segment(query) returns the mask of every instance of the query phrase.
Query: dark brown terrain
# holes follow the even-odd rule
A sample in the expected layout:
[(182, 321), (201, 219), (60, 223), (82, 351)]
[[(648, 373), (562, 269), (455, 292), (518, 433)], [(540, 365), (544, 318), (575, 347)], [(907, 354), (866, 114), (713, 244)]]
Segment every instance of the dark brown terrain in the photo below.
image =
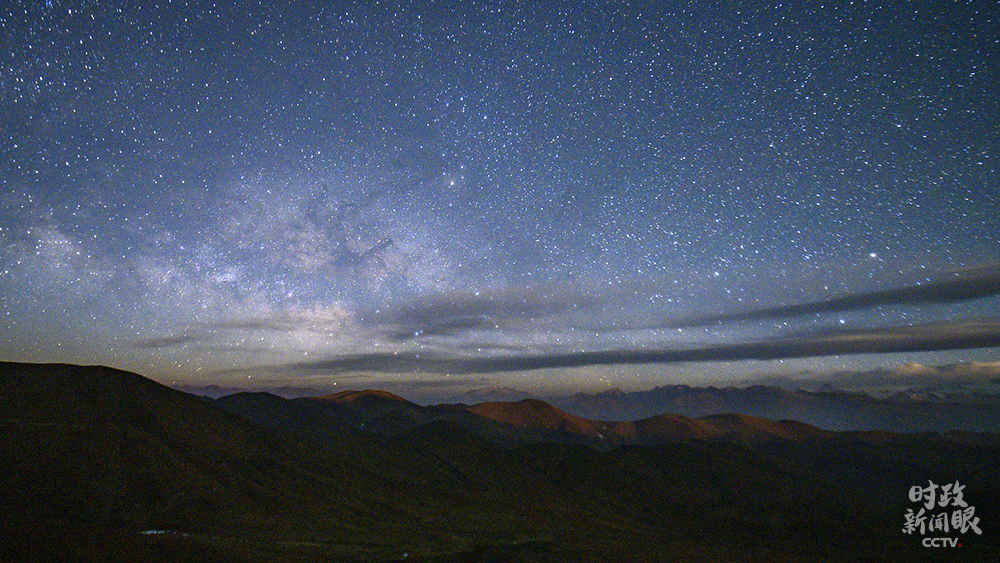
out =
[[(803, 423), (729, 414), (697, 418), (663, 413), (628, 422), (606, 422), (575, 416), (539, 400), (425, 407), (381, 391), (347, 392), (321, 398), (289, 400), (263, 393), (242, 393), (211, 401), (173, 390), (134, 374), (101, 367), (0, 363), (0, 553), (1, 561), (573, 561), (992, 561), (1000, 559), (996, 521), (1000, 508), (1000, 453), (995, 435), (826, 431)], [(939, 483), (962, 481), (967, 502), (976, 508), (983, 534), (962, 534), (962, 548), (926, 548), (902, 531), (909, 487), (931, 479)]]

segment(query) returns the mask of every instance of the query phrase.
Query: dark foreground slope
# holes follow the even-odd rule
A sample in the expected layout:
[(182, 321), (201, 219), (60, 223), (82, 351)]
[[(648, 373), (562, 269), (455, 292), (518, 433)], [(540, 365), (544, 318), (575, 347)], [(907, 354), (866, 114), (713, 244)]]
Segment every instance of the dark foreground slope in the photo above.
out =
[[(560, 415), (540, 404), (526, 404), (505, 415), (503, 404), (488, 407), (493, 419), (432, 416), (390, 436), (364, 432), (366, 400), (348, 399), (359, 427), (305, 404), (264, 396), (249, 396), (258, 420), (283, 429), (270, 429), (133, 374), (105, 368), (0, 363), (0, 561), (837, 561), (934, 560), (913, 538), (899, 534), (906, 494), (871, 495), (879, 478), (863, 471), (840, 475), (819, 469), (832, 462), (849, 469), (852, 461), (838, 458), (837, 441), (810, 445), (827, 456), (820, 464), (792, 446), (797, 440), (739, 441), (690, 439), (598, 449), (579, 444), (534, 439), (512, 446), (508, 436), (537, 422), (551, 425)], [(955, 469), (970, 472), (991, 446), (951, 444), (953, 458), (933, 459), (933, 479), (947, 478)], [(997, 556), (995, 536), (969, 537), (961, 550), (932, 552), (936, 560), (990, 560)], [(907, 472), (920, 473), (921, 452), (901, 446), (869, 454), (906, 457)], [(983, 514), (983, 532), (992, 533), (985, 489), (969, 485), (966, 496)], [(569, 433), (580, 429), (573, 426), (545, 431)], [(501, 445), (488, 430), (500, 427)]]

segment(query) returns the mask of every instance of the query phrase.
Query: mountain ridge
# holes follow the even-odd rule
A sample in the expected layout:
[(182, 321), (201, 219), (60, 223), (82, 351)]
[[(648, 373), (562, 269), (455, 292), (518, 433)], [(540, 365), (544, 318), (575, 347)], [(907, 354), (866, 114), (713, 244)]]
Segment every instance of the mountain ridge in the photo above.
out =
[(680, 414), (694, 418), (725, 413), (738, 413), (776, 420), (797, 420), (823, 429), (838, 431), (863, 430), (880, 430), (896, 432), (958, 431), (979, 432), (1000, 432), (1000, 403), (968, 401), (957, 402), (920, 400), (919, 396), (897, 396), (879, 399), (862, 393), (825, 389), (816, 391), (790, 390), (764, 385), (754, 385), (747, 387), (696, 387), (685, 385), (669, 385), (631, 393), (605, 392), (593, 394), (583, 393), (548, 399), (552, 404), (570, 413), (587, 418), (620, 421), (636, 420), (666, 413)]
[[(588, 419), (625, 422), (671, 413), (697, 418), (713, 414), (736, 413), (778, 420), (799, 420), (827, 430), (879, 430), (897, 432), (1000, 432), (1000, 392), (1000, 377), (995, 376), (996, 364), (971, 362), (933, 368), (917, 365), (902, 365), (893, 370), (874, 370), (812, 381), (810, 390), (794, 386), (811, 382), (803, 380), (775, 380), (774, 384), (759, 383), (743, 386), (721, 386), (661, 385), (648, 390), (627, 392), (616, 388), (598, 392), (551, 396), (531, 394), (511, 387), (488, 387), (470, 390), (458, 397), (459, 403), (422, 404), (433, 408), (453, 404), (475, 405), (485, 402), (509, 402), (529, 398), (542, 400), (568, 413)], [(841, 384), (891, 382), (894, 386), (879, 396), (843, 388)], [(359, 391), (324, 394), (296, 388), (295, 398), (312, 398), (345, 396)], [(203, 393), (216, 399), (225, 396), (224, 389), (215, 387)], [(934, 384), (922, 385), (919, 378), (928, 373), (934, 374)], [(409, 401), (400, 395), (382, 391), (386, 397)], [(940, 379), (957, 373), (956, 379)], [(181, 386), (190, 393), (199, 390)]]

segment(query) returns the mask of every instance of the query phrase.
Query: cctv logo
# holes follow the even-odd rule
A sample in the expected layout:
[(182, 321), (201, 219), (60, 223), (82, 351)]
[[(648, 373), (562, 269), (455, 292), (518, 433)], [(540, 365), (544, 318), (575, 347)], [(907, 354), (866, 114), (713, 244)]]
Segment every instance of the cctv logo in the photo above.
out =
[[(932, 481), (928, 481), (928, 486), (916, 485), (910, 488), (908, 497), (911, 502), (923, 504), (917, 511), (907, 507), (904, 517), (905, 521), (902, 530), (905, 534), (931, 535), (943, 533), (965, 534), (971, 532), (981, 536), (980, 519), (975, 514), (976, 508), (963, 499), (965, 486), (958, 481), (942, 485), (936, 484)], [(947, 547), (962, 547), (961, 538), (925, 537), (921, 539), (921, 545), (934, 548)]]
[(961, 547), (961, 543), (958, 543), (958, 538), (923, 538), (922, 543), (923, 547)]

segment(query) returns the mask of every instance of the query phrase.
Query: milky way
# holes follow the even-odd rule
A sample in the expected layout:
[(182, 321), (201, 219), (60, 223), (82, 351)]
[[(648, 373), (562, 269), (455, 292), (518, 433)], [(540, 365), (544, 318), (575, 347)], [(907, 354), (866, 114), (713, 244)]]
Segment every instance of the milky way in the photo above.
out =
[[(779, 353), (751, 363), (754, 353), (712, 356), (709, 350), (741, 350), (855, 334), (884, 343), (901, 330), (921, 334), (920, 361), (996, 360), (998, 229), (997, 141), (1000, 107), (990, 85), (1000, 84), (1000, 7), (986, 2), (593, 3), (451, 2), (48, 2), (8, 2), (0, 10), (0, 243), (0, 354), (4, 360), (104, 363), (171, 381), (310, 385), (379, 382), (461, 388), (493, 381), (540, 388), (642, 387), (756, 370), (770, 372), (884, 365), (893, 346), (787, 354)], [(927, 295), (970, 280), (976, 290), (953, 298)], [(989, 328), (986, 339), (961, 339), (972, 325)]]

